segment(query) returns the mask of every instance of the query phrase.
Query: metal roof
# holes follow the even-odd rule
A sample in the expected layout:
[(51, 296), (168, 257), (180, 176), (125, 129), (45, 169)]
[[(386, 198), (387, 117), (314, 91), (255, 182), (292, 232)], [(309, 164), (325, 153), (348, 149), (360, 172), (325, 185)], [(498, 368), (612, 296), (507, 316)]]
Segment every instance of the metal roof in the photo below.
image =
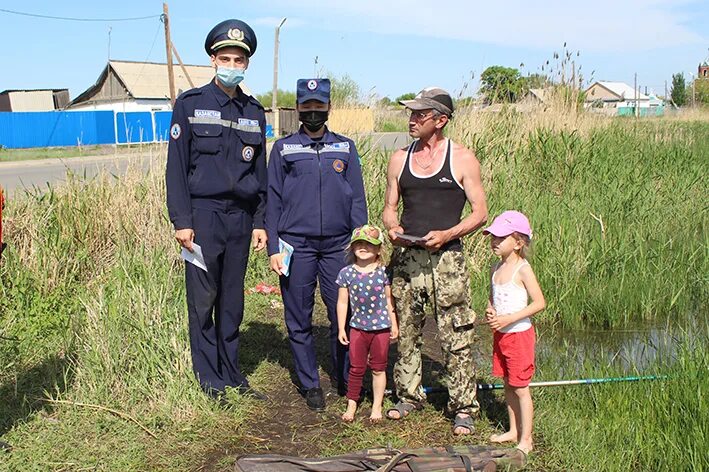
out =
[(649, 100), (650, 98), (646, 95), (642, 93), (638, 92), (638, 96), (636, 98), (634, 88), (627, 84), (623, 82), (602, 81), (598, 81), (591, 85), (590, 89), (593, 85), (598, 84), (611, 92), (616, 95), (623, 100)]
[(0, 95), (8, 93), (19, 92), (42, 92), (49, 91), (53, 92), (68, 91), (68, 89), (66, 88), (58, 88), (52, 89), (44, 88), (41, 88), (37, 89), (7, 89), (1, 92), (0, 91)]
[[(70, 105), (88, 101), (101, 87), (107, 78), (110, 69), (124, 86), (129, 96), (135, 99), (165, 99), (170, 97), (167, 64), (161, 63), (124, 61), (111, 60), (104, 69), (95, 84), (75, 98)], [(195, 87), (203, 86), (212, 80), (215, 74), (213, 67), (196, 65), (184, 65)], [(173, 68), (175, 83), (175, 95), (192, 88), (185, 74), (179, 64), (174, 64)], [(252, 95), (250, 89), (242, 82), (239, 87), (248, 95)]]

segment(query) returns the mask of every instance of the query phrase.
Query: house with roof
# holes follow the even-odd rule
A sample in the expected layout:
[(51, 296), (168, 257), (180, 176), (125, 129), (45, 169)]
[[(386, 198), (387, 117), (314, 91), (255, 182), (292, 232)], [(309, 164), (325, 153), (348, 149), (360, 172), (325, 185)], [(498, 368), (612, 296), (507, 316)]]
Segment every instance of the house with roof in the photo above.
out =
[(20, 90), (6, 90), (0, 93), (0, 112), (22, 112), (59, 110), (64, 108), (69, 102), (69, 93), (68, 89), (24, 89)]
[(638, 106), (642, 108), (650, 107), (650, 97), (636, 90), (631, 86), (623, 82), (597, 81), (586, 89), (585, 96), (586, 106), (606, 108), (621, 108)]
[[(94, 84), (68, 104), (69, 110), (94, 111), (111, 110), (115, 112), (160, 111), (171, 110), (170, 95), (167, 64), (162, 63), (124, 61), (110, 60)], [(184, 69), (178, 65), (174, 65), (173, 70), (176, 96), (189, 89), (205, 85), (213, 79), (215, 74), (213, 66), (185, 65)], [(246, 94), (252, 94), (243, 82), (239, 85)]]

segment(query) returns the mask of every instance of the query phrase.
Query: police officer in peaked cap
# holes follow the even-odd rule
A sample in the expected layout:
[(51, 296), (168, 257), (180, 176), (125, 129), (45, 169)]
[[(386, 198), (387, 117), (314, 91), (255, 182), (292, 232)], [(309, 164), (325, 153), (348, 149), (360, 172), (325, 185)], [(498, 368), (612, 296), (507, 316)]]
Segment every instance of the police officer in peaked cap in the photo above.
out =
[[(276, 141), (271, 151), (268, 167), (268, 199), (266, 215), (266, 226), (271, 269), (279, 274), (285, 312), (285, 318), (297, 376), (308, 407), (319, 412), (326, 407), (315, 355), (312, 322), (316, 280), (319, 285), (330, 323), (329, 343), (332, 366), (331, 379), (341, 395), (345, 393), (347, 350), (337, 340), (338, 329), (336, 309), (338, 292), (336, 277), (345, 264), (345, 249), (353, 229), (367, 223), (367, 210), (359, 156), (352, 140), (329, 130), (325, 124), (330, 110), (330, 81), (326, 79), (302, 79), (297, 81), (297, 108), (302, 125), (296, 133)], [(279, 250), (279, 238), (292, 246), (294, 250), (286, 276), (283, 255)]]
[(210, 396), (218, 398), (230, 387), (259, 398), (264, 397), (249, 387), (248, 381), (239, 368), (240, 327), (244, 306), (244, 280), (250, 248), (261, 251), (267, 243), (264, 223), (267, 183), (265, 130), (266, 124), (264, 109), (256, 99), (244, 93), (240, 86), (257, 46), (255, 32), (243, 21), (231, 19), (217, 24), (207, 35), (205, 49), (215, 70), (215, 78), (206, 85), (184, 92), (175, 101), (171, 123), (166, 174), (168, 212), (179, 244), (188, 251), (195, 252), (200, 247), (207, 267), (206, 271), (190, 263), (185, 264), (190, 343), (193, 369), (202, 389)]

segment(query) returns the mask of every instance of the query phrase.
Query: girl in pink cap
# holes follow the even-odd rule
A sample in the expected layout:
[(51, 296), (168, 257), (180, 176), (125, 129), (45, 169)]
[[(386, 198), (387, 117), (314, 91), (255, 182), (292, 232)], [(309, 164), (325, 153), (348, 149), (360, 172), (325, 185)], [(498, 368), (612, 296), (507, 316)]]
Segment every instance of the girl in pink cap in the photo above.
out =
[(533, 449), (532, 433), (533, 405), (529, 385), (535, 369), (534, 357), (535, 333), (530, 317), (544, 309), (546, 305), (543, 294), (533, 271), (526, 258), (532, 236), (531, 228), (527, 217), (518, 211), (504, 211), (482, 234), (491, 234), (491, 247), (494, 254), (501, 258), (491, 269), (491, 289), (485, 320), (493, 331), (493, 375), (504, 378), (505, 394), (508, 410), (510, 427), (505, 433), (491, 436), (490, 441), (497, 443), (517, 441), (517, 448), (526, 454)]

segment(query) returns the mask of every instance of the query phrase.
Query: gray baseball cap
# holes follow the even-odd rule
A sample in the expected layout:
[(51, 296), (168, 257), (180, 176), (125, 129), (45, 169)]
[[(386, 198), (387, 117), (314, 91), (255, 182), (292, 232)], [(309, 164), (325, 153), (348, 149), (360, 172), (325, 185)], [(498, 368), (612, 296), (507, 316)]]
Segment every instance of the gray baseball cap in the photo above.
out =
[(452, 98), (444, 89), (437, 87), (427, 87), (420, 91), (413, 100), (403, 100), (398, 103), (411, 110), (423, 110), (432, 109), (451, 117), (454, 111), (454, 107)]

